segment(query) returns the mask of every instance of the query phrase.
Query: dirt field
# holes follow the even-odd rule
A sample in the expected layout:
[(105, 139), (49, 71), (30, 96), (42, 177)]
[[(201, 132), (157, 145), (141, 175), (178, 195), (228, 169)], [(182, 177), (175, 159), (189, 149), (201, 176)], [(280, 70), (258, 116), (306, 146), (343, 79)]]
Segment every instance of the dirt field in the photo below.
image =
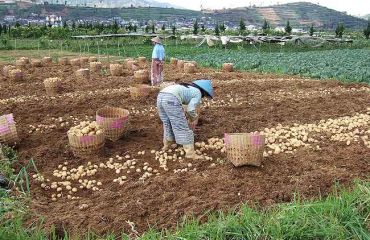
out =
[[(81, 190), (74, 195), (81, 197), (76, 200), (67, 200), (64, 196), (52, 202), (51, 196), (55, 191), (42, 189), (38, 181), (32, 180), (32, 201), (30, 207), (37, 215), (45, 217), (46, 226), (64, 227), (73, 232), (84, 232), (91, 229), (98, 233), (132, 231), (129, 222), (135, 223), (135, 230), (141, 233), (149, 228), (173, 228), (185, 216), (194, 216), (204, 221), (208, 212), (234, 209), (244, 203), (257, 203), (264, 207), (277, 203), (290, 201), (297, 191), (303, 199), (314, 198), (329, 193), (336, 181), (347, 186), (354, 179), (366, 179), (370, 174), (370, 150), (360, 141), (349, 144), (324, 138), (318, 143), (320, 150), (304, 147), (299, 148), (292, 154), (283, 153), (270, 155), (264, 159), (262, 168), (248, 167), (235, 168), (226, 160), (226, 155), (214, 152), (208, 154), (219, 161), (198, 160), (172, 161), (168, 162), (169, 172), (161, 169), (151, 150), (160, 150), (162, 143), (162, 125), (155, 110), (156, 96), (155, 91), (145, 100), (131, 100), (127, 87), (133, 83), (133, 77), (127, 70), (122, 78), (99, 74), (92, 74), (91, 80), (83, 83), (76, 80), (74, 73), (76, 67), (65, 67), (54, 64), (48, 67), (26, 69), (26, 80), (22, 83), (13, 83), (4, 77), (0, 76), (0, 88), (1, 92), (0, 109), (1, 114), (13, 113), (21, 139), (18, 149), (21, 161), (26, 162), (33, 157), (41, 174), (52, 182), (61, 180), (53, 176), (53, 171), (66, 162), (69, 169), (84, 165), (89, 161), (94, 165), (107, 162), (110, 157), (130, 155), (135, 158), (140, 166), (146, 161), (161, 173), (144, 181), (139, 181), (140, 173), (134, 172), (126, 175), (129, 180), (122, 186), (112, 181), (120, 175), (109, 169), (99, 169), (93, 178), (102, 182), (101, 191)], [(215, 103), (201, 109), (200, 129), (196, 133), (196, 141), (205, 141), (213, 137), (223, 137), (224, 132), (250, 132), (275, 127), (279, 124), (286, 125), (316, 123), (321, 120), (334, 119), (345, 116), (353, 116), (357, 113), (367, 114), (370, 103), (370, 86), (358, 84), (342, 84), (336, 81), (316, 81), (287, 76), (267, 75), (241, 72), (225, 73), (209, 69), (201, 69), (195, 74), (185, 74), (167, 64), (165, 78), (169, 81), (187, 81), (204, 78), (215, 80), (216, 94)], [(128, 136), (114, 143), (108, 141), (102, 154), (86, 159), (75, 158), (68, 146), (67, 130), (73, 125), (70, 116), (81, 119), (94, 118), (97, 109), (107, 105), (125, 108), (132, 112), (130, 132)], [(52, 98), (46, 96), (42, 81), (48, 77), (60, 77), (63, 81), (63, 91), (58, 97)], [(197, 170), (174, 174), (173, 170), (188, 166), (189, 162)], [(36, 126), (40, 131), (30, 131), (30, 125)], [(146, 155), (138, 156), (136, 152), (146, 150)], [(49, 129), (44, 128), (54, 124), (57, 128)], [(60, 124), (68, 122), (67, 126)]]

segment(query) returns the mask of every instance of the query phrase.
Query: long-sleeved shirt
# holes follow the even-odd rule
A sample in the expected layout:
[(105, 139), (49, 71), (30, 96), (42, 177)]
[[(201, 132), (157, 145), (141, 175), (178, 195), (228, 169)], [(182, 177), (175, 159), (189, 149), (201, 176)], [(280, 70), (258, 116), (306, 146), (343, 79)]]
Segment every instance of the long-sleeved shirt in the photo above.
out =
[(157, 59), (161, 61), (164, 61), (165, 57), (165, 50), (162, 44), (155, 44), (152, 54), (152, 59)]
[(172, 85), (167, 87), (160, 91), (163, 93), (168, 93), (172, 94), (179, 100), (181, 104), (186, 105), (187, 105), (187, 112), (190, 116), (192, 118), (196, 118), (197, 116), (196, 109), (201, 102), (202, 95), (201, 94), (200, 90), (196, 88), (191, 86), (187, 87), (180, 85), (175, 84), (177, 85)]

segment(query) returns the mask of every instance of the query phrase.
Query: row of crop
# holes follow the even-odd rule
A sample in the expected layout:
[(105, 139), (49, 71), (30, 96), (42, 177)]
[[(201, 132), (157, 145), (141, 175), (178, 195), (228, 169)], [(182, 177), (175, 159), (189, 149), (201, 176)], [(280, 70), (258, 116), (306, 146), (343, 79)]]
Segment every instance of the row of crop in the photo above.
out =
[[(200, 54), (196, 56), (191, 56), (191, 59), (195, 60), (204, 66), (217, 67), (221, 67), (223, 63), (228, 62), (234, 63), (234, 65), (237, 69), (262, 72), (269, 72), (285, 74), (291, 74), (322, 79), (331, 79), (331, 78), (348, 81), (365, 82), (370, 83), (370, 49), (356, 49), (352, 50), (344, 49), (337, 50), (288, 53), (246, 53), (233, 51), (205, 54)], [(190, 59), (190, 56), (182, 56), (180, 57)]]

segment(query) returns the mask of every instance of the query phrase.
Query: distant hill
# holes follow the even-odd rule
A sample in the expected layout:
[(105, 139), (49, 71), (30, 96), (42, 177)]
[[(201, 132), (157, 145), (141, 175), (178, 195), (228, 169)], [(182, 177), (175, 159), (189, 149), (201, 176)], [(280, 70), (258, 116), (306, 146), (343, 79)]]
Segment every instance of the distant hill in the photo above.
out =
[(317, 27), (327, 28), (331, 29), (335, 28), (338, 23), (343, 23), (348, 28), (361, 28), (367, 23), (363, 19), (351, 16), (344, 13), (315, 4), (304, 2), (298, 2), (296, 3), (292, 3), (277, 5), (266, 7), (258, 7), (242, 8), (218, 10), (205, 12), (205, 15), (212, 17), (221, 21), (231, 21), (236, 22), (243, 18), (247, 24), (261, 25), (265, 19), (273, 26), (284, 26), (288, 19), (292, 26), (308, 26), (313, 24)]
[[(226, 22), (227, 25), (237, 25), (242, 17), (248, 26), (249, 24), (262, 26), (264, 19), (268, 21), (272, 27), (281, 26), (285, 26), (288, 19), (293, 27), (307, 27), (314, 23), (315, 28), (334, 29), (340, 23), (344, 24), (346, 28), (353, 29), (363, 29), (367, 24), (367, 20), (355, 17), (315, 4), (303, 2), (299, 2), (266, 7), (251, 7), (217, 10), (210, 10), (196, 11), (184, 9), (148, 7), (101, 8), (77, 6), (68, 6), (52, 4), (44, 5), (37, 5), (33, 4), (24, 5), (6, 4), (0, 4), (0, 21), (6, 15), (16, 15), (16, 17), (26, 18), (35, 14), (42, 16), (53, 14), (59, 15), (66, 19), (105, 19), (115, 17), (121, 17), (126, 20), (135, 19), (140, 21), (147, 20), (165, 20), (169, 21), (182, 20), (190, 21), (196, 18), (200, 19), (205, 18), (217, 22)], [(91, 0), (88, 2), (99, 1), (108, 3), (114, 0)], [(135, 0), (135, 2), (148, 3), (148, 2), (155, 2), (151, 0), (141, 1)], [(120, 0), (114, 2), (134, 2), (130, 0)]]
[[(110, 8), (135, 7), (148, 7), (173, 8), (177, 8), (179, 7), (168, 3), (159, 2), (154, 0), (82, 0), (78, 1), (74, 0), (62, 0), (59, 2), (62, 2), (69, 6), (77, 6), (75, 5), (89, 7), (106, 8)], [(57, 0), (49, 0), (48, 2), (52, 4), (53, 2), (54, 4), (58, 2)], [(46, 2), (43, 0), (37, 0), (36, 3), (41, 3)]]

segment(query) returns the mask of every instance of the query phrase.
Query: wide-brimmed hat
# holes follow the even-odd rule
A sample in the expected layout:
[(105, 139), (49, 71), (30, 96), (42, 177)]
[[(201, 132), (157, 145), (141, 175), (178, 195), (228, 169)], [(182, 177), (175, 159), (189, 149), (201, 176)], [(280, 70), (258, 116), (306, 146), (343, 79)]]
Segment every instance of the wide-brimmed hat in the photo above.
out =
[(151, 41), (157, 43), (161, 44), (162, 42), (160, 38), (159, 37), (155, 37), (151, 39)]

